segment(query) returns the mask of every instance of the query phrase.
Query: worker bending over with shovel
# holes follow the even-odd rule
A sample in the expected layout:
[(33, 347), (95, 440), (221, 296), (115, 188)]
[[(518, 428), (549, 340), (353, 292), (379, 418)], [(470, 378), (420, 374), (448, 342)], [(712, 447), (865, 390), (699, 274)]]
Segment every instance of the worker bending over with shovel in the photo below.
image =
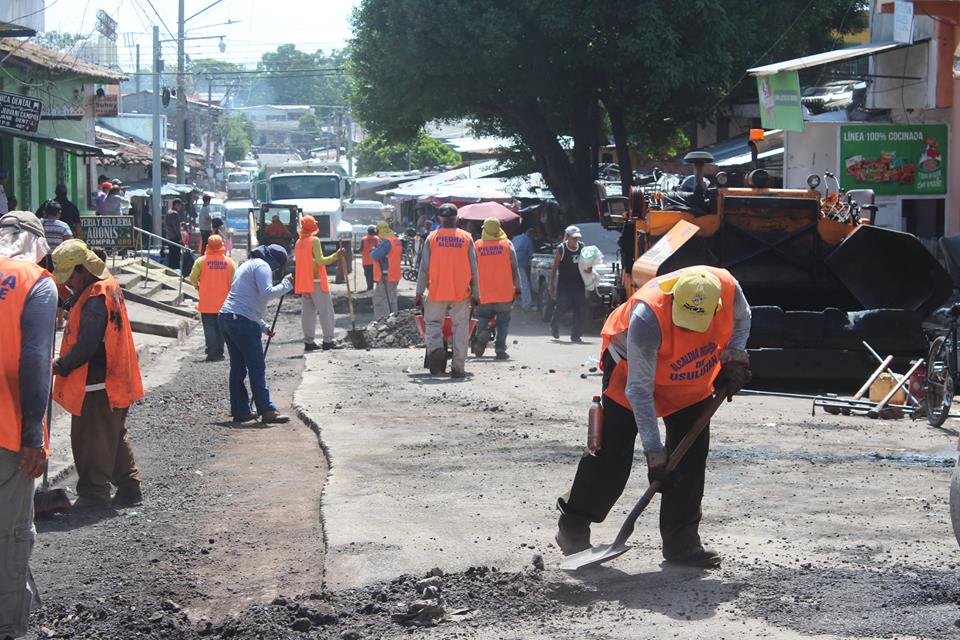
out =
[[(445, 316), (450, 315), (452, 323), (452, 343), (453, 357), (451, 371), (451, 378), (464, 378), (469, 335), (469, 324), (472, 304), (479, 304), (479, 289), (476, 254), (470, 233), (457, 228), (457, 209), (455, 205), (448, 203), (440, 206), (438, 215), (442, 226), (428, 235), (422, 250), (416, 292), (415, 305), (424, 307), (426, 353), (425, 364), (432, 375), (444, 373), (447, 365), (447, 356), (442, 331)], [(429, 291), (425, 303), (423, 297), (425, 291)]]
[(314, 216), (306, 215), (301, 218), (299, 236), (294, 248), (295, 264), (294, 293), (301, 295), (302, 305), (302, 326), (304, 337), (304, 351), (309, 352), (322, 348), (315, 344), (316, 322), (319, 315), (323, 337), (322, 350), (335, 349), (335, 316), (326, 267), (338, 260), (343, 253), (342, 248), (329, 256), (324, 256), (320, 239), (316, 237), (320, 230)]
[(51, 361), (57, 305), (57, 289), (49, 273), (36, 263), (44, 259), (48, 251), (41, 222), (33, 213), (17, 211), (0, 217), (0, 324), (4, 338), (0, 343), (0, 488), (0, 556), (8, 569), (0, 573), (0, 638), (16, 638), (26, 634), (30, 612), (40, 602), (28, 563), (36, 534), (34, 526), (34, 482), (44, 471), (49, 451), (49, 441), (44, 428), (44, 415), (49, 397)]
[(126, 427), (129, 408), (144, 395), (140, 369), (122, 290), (101, 259), (82, 240), (72, 239), (63, 242), (52, 254), (56, 282), (67, 287), (72, 294), (65, 304), (68, 316), (60, 353), (53, 366), (55, 375), (54, 398), (71, 416), (71, 444), (78, 478), (75, 508), (107, 506), (111, 504), (111, 484), (118, 486), (112, 501), (114, 507), (136, 506), (142, 502), (141, 482)]
[(377, 236), (381, 239), (371, 253), (373, 276), (375, 287), (373, 295), (374, 314), (376, 318), (381, 318), (389, 314), (398, 312), (397, 292), (402, 270), (401, 264), (402, 260), (403, 248), (401, 239), (395, 234), (386, 221), (380, 221), (377, 225)]
[[(603, 371), (603, 444), (596, 454), (582, 456), (571, 490), (557, 501), (561, 513), (556, 540), (565, 556), (590, 548), (590, 523), (603, 521), (624, 490), (631, 471), (635, 439), (639, 432), (647, 464), (649, 481), (662, 481), (660, 524), (663, 556), (668, 563), (707, 568), (720, 566), (720, 555), (703, 547), (698, 533), (709, 443), (708, 424), (671, 475), (666, 473), (667, 458), (697, 421), (713, 393), (715, 381), (722, 372), (728, 398), (750, 380), (746, 343), (750, 330), (750, 308), (735, 278), (725, 269), (699, 266), (683, 269), (651, 280), (610, 314), (602, 330), (601, 364)], [(662, 417), (666, 428), (666, 447), (661, 441), (656, 417)]]
[(516, 254), (513, 246), (496, 218), (490, 217), (483, 222), (481, 239), (476, 241), (474, 246), (477, 256), (480, 290), (480, 304), (477, 308), (476, 315), (478, 322), (473, 345), (473, 354), (478, 357), (482, 355), (490, 339), (489, 322), (495, 318), (495, 354), (497, 360), (505, 360), (509, 358), (507, 351), (507, 337), (514, 300), (521, 295), (521, 283)]

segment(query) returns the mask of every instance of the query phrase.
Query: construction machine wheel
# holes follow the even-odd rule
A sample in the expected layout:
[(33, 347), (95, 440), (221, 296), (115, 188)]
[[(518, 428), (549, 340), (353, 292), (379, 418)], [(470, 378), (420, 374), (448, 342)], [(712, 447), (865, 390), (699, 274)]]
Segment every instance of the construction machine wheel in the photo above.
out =
[(931, 343), (927, 362), (924, 403), (925, 411), (929, 424), (934, 427), (941, 427), (948, 417), (952, 403), (954, 390), (954, 383), (948, 365), (952, 358), (950, 343), (943, 336), (939, 336)]
[(950, 487), (950, 500), (949, 498), (951, 519), (953, 530), (959, 545), (960, 543), (960, 467), (955, 467), (952, 475)]

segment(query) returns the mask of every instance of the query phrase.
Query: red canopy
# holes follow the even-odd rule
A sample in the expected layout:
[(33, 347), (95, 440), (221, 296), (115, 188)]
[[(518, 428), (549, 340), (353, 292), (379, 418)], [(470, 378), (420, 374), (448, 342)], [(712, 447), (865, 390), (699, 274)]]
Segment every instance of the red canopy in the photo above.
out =
[(492, 217), (497, 219), (502, 225), (512, 223), (520, 220), (520, 216), (502, 204), (495, 202), (484, 202), (475, 204), (466, 205), (458, 209), (458, 218), (461, 220), (483, 221)]

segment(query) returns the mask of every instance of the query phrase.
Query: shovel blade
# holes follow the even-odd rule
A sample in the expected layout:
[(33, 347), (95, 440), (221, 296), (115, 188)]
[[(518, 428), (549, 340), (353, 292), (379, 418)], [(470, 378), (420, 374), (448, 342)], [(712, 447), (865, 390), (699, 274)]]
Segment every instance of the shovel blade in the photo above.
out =
[(348, 330), (348, 338), (352, 346), (356, 349), (364, 349), (368, 348), (365, 331), (357, 329)]
[(611, 544), (596, 546), (578, 553), (567, 556), (560, 562), (560, 569), (567, 571), (575, 571), (584, 568), (601, 564), (616, 558), (628, 551), (631, 547), (624, 544), (618, 545)]

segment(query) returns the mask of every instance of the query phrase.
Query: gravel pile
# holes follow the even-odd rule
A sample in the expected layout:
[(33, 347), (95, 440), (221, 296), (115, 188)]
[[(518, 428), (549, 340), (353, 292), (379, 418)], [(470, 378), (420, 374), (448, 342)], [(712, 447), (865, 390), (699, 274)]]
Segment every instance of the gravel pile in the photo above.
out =
[(417, 313), (414, 309), (403, 310), (396, 314), (381, 318), (371, 323), (366, 330), (367, 343), (373, 348), (397, 348), (422, 347), (425, 343), (420, 335), (414, 318)]

